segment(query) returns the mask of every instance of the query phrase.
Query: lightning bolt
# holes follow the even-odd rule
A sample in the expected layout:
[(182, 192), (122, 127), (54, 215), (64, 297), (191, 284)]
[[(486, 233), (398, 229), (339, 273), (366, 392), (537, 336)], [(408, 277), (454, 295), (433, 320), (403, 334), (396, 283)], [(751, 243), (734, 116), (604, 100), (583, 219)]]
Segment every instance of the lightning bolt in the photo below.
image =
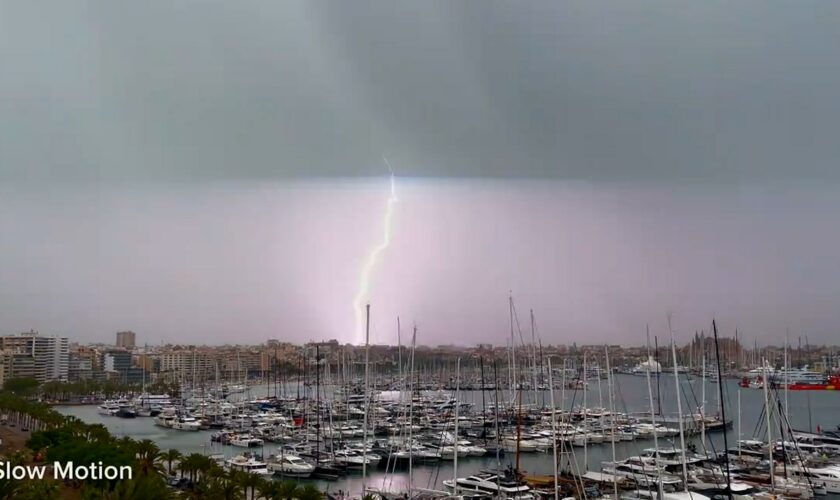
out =
[(383, 237), (380, 243), (372, 248), (361, 268), (360, 273), (359, 286), (355, 297), (353, 303), (355, 314), (355, 336), (357, 343), (364, 342), (365, 337), (364, 326), (364, 301), (368, 299), (369, 293), (371, 273), (377, 262), (378, 256), (382, 252), (389, 246), (391, 238), (391, 223), (393, 216), (393, 212), (397, 199), (395, 185), (395, 177), (392, 169), (386, 158), (383, 155), (383, 160), (388, 168), (390, 175), (390, 193), (386, 205), (384, 216), (383, 233)]

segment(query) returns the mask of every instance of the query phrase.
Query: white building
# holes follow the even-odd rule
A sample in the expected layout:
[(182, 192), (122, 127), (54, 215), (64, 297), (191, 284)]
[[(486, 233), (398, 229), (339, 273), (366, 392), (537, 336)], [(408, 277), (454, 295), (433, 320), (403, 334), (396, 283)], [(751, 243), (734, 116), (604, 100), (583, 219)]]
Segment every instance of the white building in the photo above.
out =
[(66, 337), (50, 336), (41, 336), (35, 330), (18, 335), (0, 336), (0, 347), (11, 361), (3, 365), (3, 375), (5, 379), (27, 376), (33, 377), (41, 383), (54, 380), (67, 380), (69, 371), (69, 342)]

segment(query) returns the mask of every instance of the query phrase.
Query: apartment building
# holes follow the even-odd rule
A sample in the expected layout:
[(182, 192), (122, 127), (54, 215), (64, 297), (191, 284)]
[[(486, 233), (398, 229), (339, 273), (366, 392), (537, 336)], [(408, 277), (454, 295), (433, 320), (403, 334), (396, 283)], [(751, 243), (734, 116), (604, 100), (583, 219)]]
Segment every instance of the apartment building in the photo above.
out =
[(35, 330), (17, 335), (9, 335), (0, 337), (0, 349), (3, 359), (3, 372), (2, 377), (6, 380), (12, 378), (33, 378), (42, 383), (54, 380), (67, 380), (69, 371), (69, 342), (66, 337), (50, 336), (42, 336)]

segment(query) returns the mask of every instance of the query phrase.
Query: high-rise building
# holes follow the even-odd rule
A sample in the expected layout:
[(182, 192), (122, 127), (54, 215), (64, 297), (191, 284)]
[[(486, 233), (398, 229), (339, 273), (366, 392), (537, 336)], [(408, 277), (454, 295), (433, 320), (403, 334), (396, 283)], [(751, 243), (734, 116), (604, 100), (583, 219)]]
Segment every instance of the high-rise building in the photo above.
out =
[(82, 357), (77, 353), (70, 353), (69, 364), (68, 379), (71, 381), (77, 381), (91, 379), (93, 376), (93, 365), (91, 359)]
[(138, 383), (142, 382), (143, 370), (133, 366), (133, 361), (131, 353), (126, 350), (106, 350), (102, 355), (102, 366), (106, 377), (124, 383)]
[(67, 380), (69, 367), (69, 342), (66, 337), (48, 336), (41, 336), (35, 330), (18, 335), (0, 336), (0, 348), (3, 352), (3, 378), (7, 380), (11, 378), (34, 378), (40, 382), (56, 380)]
[(132, 331), (123, 331), (121, 332), (117, 332), (116, 337), (116, 346), (122, 348), (129, 349), (133, 349), (135, 346), (136, 338), (136, 334)]

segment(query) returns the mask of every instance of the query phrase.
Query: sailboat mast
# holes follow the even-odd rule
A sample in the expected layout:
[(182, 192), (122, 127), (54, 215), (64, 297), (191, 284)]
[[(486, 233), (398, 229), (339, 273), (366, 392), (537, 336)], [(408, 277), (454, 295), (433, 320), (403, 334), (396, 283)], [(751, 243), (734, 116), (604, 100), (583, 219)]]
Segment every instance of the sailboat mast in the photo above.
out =
[(487, 443), (486, 415), (486, 398), (485, 394), (486, 390), (485, 385), (485, 378), (484, 365), (483, 354), (480, 358), (480, 375), (481, 379), (480, 383), (480, 387), (482, 398), (482, 435), (484, 442), (485, 448)]
[(455, 400), (454, 423), (453, 462), (453, 496), (457, 497), (458, 493), (458, 486), (457, 482), (458, 476), (458, 445), (459, 437), (458, 433), (459, 429), (459, 411), (460, 403), (459, 399), (460, 391), (460, 357), (458, 357), (456, 365), (456, 381)]
[(553, 449), (552, 451), (553, 459), (554, 492), (554, 499), (559, 500), (559, 494), (557, 454), (557, 441), (556, 418), (556, 408), (554, 399), (552, 367), (551, 362), (551, 357), (549, 356), (547, 360), (548, 366), (548, 378), (550, 394), (551, 416), (551, 425)]
[(408, 474), (408, 498), (411, 498), (411, 488), (413, 480), (413, 382), (413, 378), (415, 354), (417, 328), (415, 324), (413, 332), (411, 353), (410, 356), (410, 370), (408, 375), (409, 379), (409, 390), (408, 399), (409, 403), (408, 442), (409, 455)]
[(705, 339), (704, 342), (704, 351), (702, 361), (701, 395), (700, 417), (701, 421), (700, 423), (701, 429), (701, 445), (704, 451), (704, 455), (706, 454), (705, 449), (706, 443), (705, 439), (706, 429), (705, 413), (706, 397), (706, 367), (705, 344)]
[(726, 450), (728, 450), (728, 442), (726, 428), (726, 423), (725, 408), (723, 404), (723, 383), (721, 369), (721, 363), (717, 330), (716, 325), (716, 321), (713, 319), (712, 323), (717, 367), (718, 381), (718, 390), (719, 398), (721, 402), (720, 407), (722, 423), (724, 427), (723, 437), (724, 441), (724, 455), (726, 471), (727, 488), (727, 492), (729, 500), (733, 498), (731, 487), (731, 474), (729, 466), (729, 456)]
[(536, 406), (537, 400), (537, 354), (536, 349), (535, 326), (535, 322), (533, 309), (530, 309), (530, 318), (531, 338), (532, 342), (531, 346), (532, 354), (532, 361), (531, 365), (532, 371), (532, 383), (533, 385), (532, 390), (534, 394), (534, 403)]
[[(320, 403), (320, 366), (319, 345), (317, 343), (315, 349), (315, 359), (316, 381), (316, 395), (315, 399), (316, 403), (316, 456), (320, 456), (321, 426)], [(332, 432), (332, 425), (331, 430)]]
[[(771, 411), (772, 411), (769, 400), (769, 389), (770, 381), (767, 361), (766, 358), (763, 362), (763, 386), (767, 432), (768, 452), (770, 481), (771, 485), (771, 492), (775, 494), (775, 476), (774, 471), (775, 467), (773, 455), (773, 447), (771, 420)], [(784, 448), (784, 441), (782, 444)]]
[(511, 347), (511, 386), (512, 404), (515, 400), (512, 398), (516, 396), (517, 385), (516, 362), (516, 355), (514, 331), (514, 309), (512, 295), (509, 298), (510, 329)]
[(496, 455), (497, 469), (501, 469), (501, 462), (500, 458), (501, 454), (499, 416), (500, 418), (499, 405), (499, 394), (498, 383), (497, 362), (495, 359), (493, 364), (494, 378), (494, 396), (495, 408), (494, 413), (495, 417), (494, 420), (496, 440)]
[(741, 457), (741, 439), (742, 435), (741, 426), (741, 388), (739, 385), (737, 395), (737, 420), (738, 418), (737, 427), (737, 453), (740, 460)]
[[(651, 418), (652, 430), (656, 462), (657, 464), (661, 464), (659, 453), (655, 414), (650, 374), (653, 364), (651, 361), (653, 359), (650, 354), (650, 342), (649, 329), (646, 332), (647, 343), (648, 363), (645, 370), (648, 393), (649, 397)], [(664, 497), (663, 485), (661, 480), (657, 480), (657, 484), (659, 496), (660, 499)]]
[[(615, 413), (614, 388), (612, 371), (610, 367), (608, 347), (605, 344), (605, 364), (607, 372), (608, 397), (609, 403), (609, 408), (611, 419), (611, 442), (612, 462), (616, 463), (616, 420)], [(613, 474), (614, 499), (618, 500), (618, 476)]]
[(688, 474), (685, 453), (685, 440), (683, 416), (681, 403), (680, 384), (677, 363), (677, 358), (676, 349), (671, 323), (669, 318), (668, 322), (671, 339), (672, 354), (673, 360), (673, 370), (675, 379), (675, 383), (677, 403), (679, 424), (681, 451), (682, 456), (681, 457), (685, 491), (688, 492)]
[(788, 353), (788, 330), (786, 329), (785, 341), (784, 354), (784, 366), (785, 370), (784, 385), (785, 383), (784, 392), (784, 409), (785, 415), (789, 415), (788, 397), (789, 375), (790, 369)]
[(582, 370), (583, 392), (583, 425), (584, 433), (583, 437), (584, 459), (584, 466), (585, 470), (588, 470), (588, 452), (589, 430), (588, 418), (587, 401), (587, 372), (586, 353), (584, 350)]
[[(370, 396), (369, 391), (369, 332), (370, 310), (370, 304), (366, 304), (365, 344), (365, 375), (364, 382), (365, 388), (364, 392), (365, 398), (363, 422), (363, 449), (366, 450), (367, 442), (368, 425)], [(366, 496), (367, 468), (367, 451), (364, 452), (362, 463), (362, 497)]]

